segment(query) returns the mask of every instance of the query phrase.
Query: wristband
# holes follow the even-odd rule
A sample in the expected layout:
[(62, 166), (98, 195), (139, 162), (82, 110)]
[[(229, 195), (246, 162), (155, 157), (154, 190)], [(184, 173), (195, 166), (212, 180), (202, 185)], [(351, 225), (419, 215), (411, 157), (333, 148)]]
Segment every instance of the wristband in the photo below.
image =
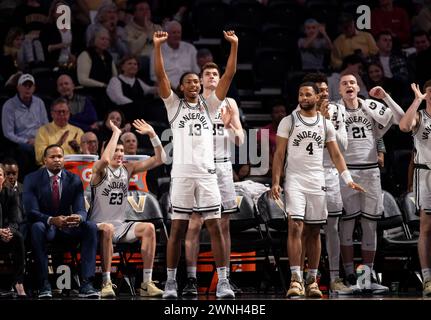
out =
[(152, 138), (150, 138), (150, 140), (152, 144), (152, 145), (154, 148), (159, 146), (162, 145), (162, 144), (158, 136), (156, 135)]
[(349, 171), (347, 170), (346, 170), (341, 173), (341, 177), (345, 183), (346, 184), (350, 184), (348, 183), (353, 182), (353, 180)]

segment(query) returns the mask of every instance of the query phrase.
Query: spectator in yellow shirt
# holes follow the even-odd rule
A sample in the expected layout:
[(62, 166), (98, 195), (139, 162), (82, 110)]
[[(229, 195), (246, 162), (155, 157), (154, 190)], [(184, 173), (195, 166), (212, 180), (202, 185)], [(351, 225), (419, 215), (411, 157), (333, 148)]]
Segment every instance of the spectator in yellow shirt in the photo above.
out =
[(36, 161), (38, 164), (42, 164), (43, 152), (48, 145), (55, 144), (61, 145), (64, 150), (64, 155), (79, 153), (80, 149), (80, 143), (83, 132), (80, 128), (69, 124), (70, 112), (68, 101), (63, 98), (59, 98), (52, 103), (51, 108), (51, 114), (53, 121), (39, 128), (35, 138), (35, 149)]

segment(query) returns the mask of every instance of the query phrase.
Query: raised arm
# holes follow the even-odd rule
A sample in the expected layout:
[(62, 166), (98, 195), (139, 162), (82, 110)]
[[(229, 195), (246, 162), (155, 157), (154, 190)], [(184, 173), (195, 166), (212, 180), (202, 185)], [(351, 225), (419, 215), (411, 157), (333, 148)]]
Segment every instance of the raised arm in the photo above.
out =
[(369, 93), (371, 97), (383, 100), (386, 104), (391, 110), (393, 114), (395, 124), (399, 124), (399, 123), (401, 119), (405, 114), (402, 108), (393, 100), (389, 94), (387, 94), (383, 88), (379, 86), (372, 88)]
[(113, 133), (99, 160), (93, 165), (91, 183), (96, 184), (100, 182), (103, 177), (105, 170), (109, 166), (110, 161), (113, 157), (119, 138), (121, 134), (121, 130), (112, 123), (111, 119), (109, 123)]
[(411, 87), (415, 94), (415, 98), (403, 117), (402, 118), (399, 123), (400, 130), (404, 132), (409, 132), (416, 129), (419, 121), (419, 115), (417, 111), (422, 101), (425, 99), (426, 95), (421, 92), (419, 85), (412, 82)]
[(156, 31), (153, 36), (154, 50), (154, 66), (156, 78), (158, 84), (159, 96), (165, 99), (169, 97), (171, 93), (171, 87), (170, 82), (165, 71), (163, 58), (161, 51), (161, 45), (166, 41), (168, 37), (168, 33), (163, 31)]
[(237, 65), (238, 40), (237, 36), (236, 36), (234, 31), (230, 30), (231, 31), (223, 31), (224, 37), (231, 45), (229, 57), (227, 62), (226, 69), (220, 80), (215, 92), (216, 96), (220, 101), (224, 100), (229, 89), (231, 83), (235, 74)]
[(136, 162), (130, 163), (131, 169), (131, 175), (145, 171), (156, 167), (162, 164), (166, 161), (166, 155), (164, 149), (160, 140), (151, 125), (150, 125), (141, 119), (138, 119), (133, 122), (133, 125), (136, 129), (139, 134), (144, 135), (148, 135), (152, 144), (154, 148), (155, 155), (152, 157), (143, 161)]
[(238, 146), (242, 145), (244, 142), (244, 134), (243, 130), (239, 116), (239, 110), (237, 104), (235, 100), (227, 97), (228, 101), (228, 106), (221, 109), (221, 117), (226, 129), (228, 130), (229, 139)]

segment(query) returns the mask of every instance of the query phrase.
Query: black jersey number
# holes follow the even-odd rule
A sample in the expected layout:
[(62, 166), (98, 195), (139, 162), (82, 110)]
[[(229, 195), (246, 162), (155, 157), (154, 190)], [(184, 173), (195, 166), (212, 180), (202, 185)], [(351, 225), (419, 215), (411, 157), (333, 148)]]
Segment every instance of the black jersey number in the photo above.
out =
[(366, 138), (365, 128), (364, 127), (358, 128), (360, 127), (353, 127), (352, 130), (353, 138)]
[(214, 124), (213, 127), (213, 134), (214, 136), (218, 135), (219, 136), (223, 136), (224, 134), (224, 130), (223, 132), (224, 126), (224, 124)]
[(311, 142), (307, 145), (306, 149), (309, 153), (309, 155), (313, 155), (313, 143)]
[(195, 124), (190, 124), (189, 127), (189, 135), (192, 136), (201, 136), (202, 134), (202, 130), (201, 132), (202, 127), (201, 124), (197, 123)]
[(110, 199), (109, 204), (114, 205), (121, 205), (123, 201), (123, 193), (112, 193)]

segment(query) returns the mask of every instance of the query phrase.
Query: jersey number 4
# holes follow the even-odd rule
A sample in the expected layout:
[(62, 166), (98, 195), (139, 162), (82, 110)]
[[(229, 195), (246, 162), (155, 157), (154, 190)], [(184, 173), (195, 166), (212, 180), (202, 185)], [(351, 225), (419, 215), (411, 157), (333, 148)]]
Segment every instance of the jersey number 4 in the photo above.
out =
[(112, 205), (121, 205), (123, 201), (123, 193), (112, 193), (110, 199), (109, 204)]
[(311, 142), (307, 145), (306, 149), (309, 153), (309, 155), (313, 155), (313, 143)]

